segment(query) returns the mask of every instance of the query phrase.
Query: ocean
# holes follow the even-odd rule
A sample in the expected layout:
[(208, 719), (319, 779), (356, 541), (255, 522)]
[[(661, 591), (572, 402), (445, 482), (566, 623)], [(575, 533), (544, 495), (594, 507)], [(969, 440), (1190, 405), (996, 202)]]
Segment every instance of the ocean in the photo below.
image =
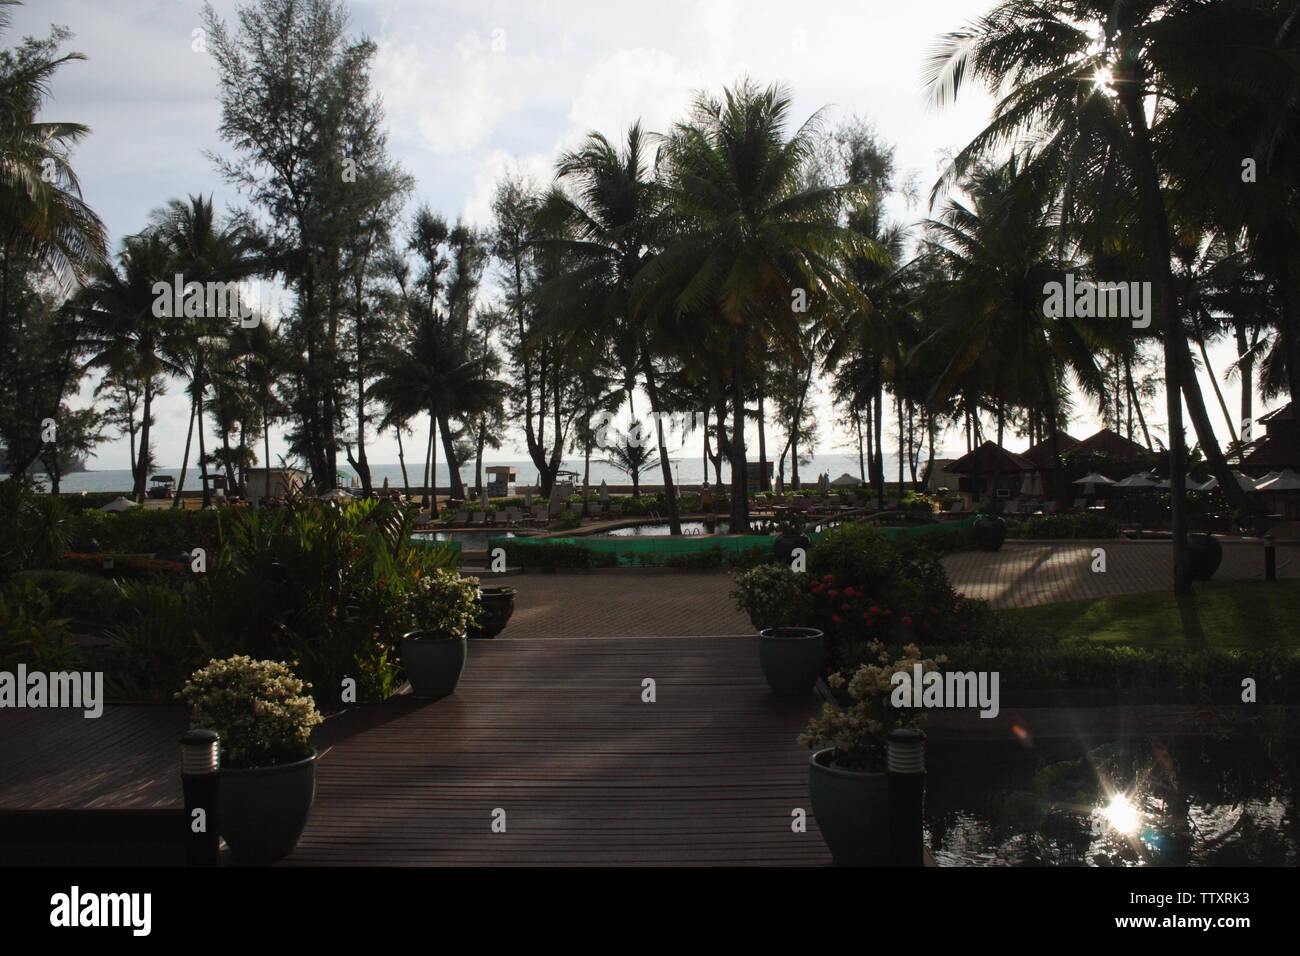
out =
[[(65, 476), (61, 483), (61, 493), (130, 492), (132, 483), (129, 469), (86, 471)], [(800, 480), (805, 485), (815, 482), (819, 474), (825, 472), (833, 479), (844, 473), (859, 476), (857, 455), (825, 454), (815, 456), (809, 464), (800, 466)], [(704, 471), (701, 458), (675, 460), (674, 481), (688, 485), (699, 485)], [(611, 466), (593, 459), (590, 473), (592, 486), (598, 486), (603, 479), (609, 485), (631, 485), (631, 478)], [(386, 477), (391, 487), (400, 489), (403, 485), (401, 469), (398, 464), (377, 464), (370, 465), (374, 486), (381, 487)], [(538, 471), (530, 460), (484, 461), (484, 465), (507, 465), (517, 468), (519, 484), (538, 484)], [(421, 484), (423, 460), (418, 463), (408, 461), (408, 472), (412, 486)], [(660, 485), (660, 469), (656, 467), (641, 474), (642, 485)], [(569, 458), (560, 468), (576, 472), (581, 481), (584, 463), (582, 458)], [(897, 479), (897, 458), (885, 454), (886, 481)], [(185, 490), (198, 490), (198, 471), (192, 466), (187, 470)], [(438, 463), (437, 484), (441, 487), (449, 486), (450, 474), (444, 463)], [(462, 480), (467, 484), (473, 484), (474, 468), (472, 463), (461, 469)], [(169, 474), (179, 481), (180, 468), (160, 468), (152, 474)], [(342, 481), (347, 484), (353, 474), (345, 464), (339, 464)], [(730, 469), (723, 463), (723, 481), (728, 483)], [(787, 458), (786, 485), (790, 483), (790, 468)], [(715, 479), (710, 466), (708, 480), (711, 485)]]

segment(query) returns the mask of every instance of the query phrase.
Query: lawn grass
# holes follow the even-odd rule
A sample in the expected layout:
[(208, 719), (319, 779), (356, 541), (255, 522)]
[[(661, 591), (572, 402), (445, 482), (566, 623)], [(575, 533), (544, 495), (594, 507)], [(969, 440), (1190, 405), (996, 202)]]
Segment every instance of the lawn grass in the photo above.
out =
[(1241, 582), (1217, 586), (1198, 585), (1192, 597), (1179, 599), (1166, 592), (1125, 595), (1006, 610), (1000, 613), (1029, 635), (1055, 638), (1082, 637), (1101, 643), (1149, 648), (1265, 648), (1276, 645), (1300, 649), (1300, 581)]

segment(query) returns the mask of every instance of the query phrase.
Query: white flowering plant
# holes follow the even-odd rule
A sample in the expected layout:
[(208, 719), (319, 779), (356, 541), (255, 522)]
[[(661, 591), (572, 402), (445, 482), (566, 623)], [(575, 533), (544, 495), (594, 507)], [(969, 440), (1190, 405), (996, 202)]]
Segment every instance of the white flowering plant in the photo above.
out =
[(947, 657), (925, 658), (915, 644), (903, 646), (901, 658), (891, 661), (891, 655), (878, 640), (867, 644), (867, 652), (877, 663), (863, 663), (852, 674), (842, 671), (831, 674), (826, 681), (834, 689), (846, 688), (850, 699), (846, 705), (824, 704), (822, 716), (812, 719), (798, 743), (811, 749), (833, 748), (832, 762), (835, 766), (856, 771), (881, 771), (885, 766), (887, 736), (893, 728), (916, 726), (922, 715), (916, 708), (894, 706), (891, 700), (894, 675), (899, 672), (913, 674), (915, 665), (920, 664), (923, 673), (937, 670)]
[(462, 577), (455, 571), (437, 569), (419, 574), (405, 592), (405, 616), (409, 630), (429, 632), (446, 637), (464, 637), (471, 626), (477, 623), (482, 612), (480, 583), (477, 577)]
[(310, 694), (310, 686), (299, 679), (286, 663), (235, 655), (224, 660), (213, 660), (193, 673), (179, 694), (191, 708), (191, 727), (214, 729), (219, 735), (222, 766), (241, 768), (272, 766), (301, 760), (312, 753), (309, 739), (312, 729), (323, 721)]

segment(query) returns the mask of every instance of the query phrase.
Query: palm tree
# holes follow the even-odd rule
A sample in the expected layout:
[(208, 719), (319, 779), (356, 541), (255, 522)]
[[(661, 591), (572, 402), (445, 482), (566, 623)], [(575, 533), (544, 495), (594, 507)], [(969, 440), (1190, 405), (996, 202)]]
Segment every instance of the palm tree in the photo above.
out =
[[(67, 158), (73, 146), (91, 131), (84, 124), (34, 121), (49, 93), (49, 83), (59, 68), (70, 61), (86, 59), (79, 52), (57, 56), (57, 45), (69, 35), (57, 28), (46, 41), (28, 40), (16, 50), (0, 52), (0, 352), (4, 351), (9, 319), (10, 270), (16, 259), (29, 258), (48, 268), (64, 294), (76, 283), (84, 280), (106, 257), (104, 225), (82, 199), (78, 179)], [(12, 0), (0, 0), (0, 34), (9, 28)]]
[(732, 533), (744, 533), (748, 526), (745, 437), (747, 376), (757, 354), (769, 354), (776, 362), (797, 354), (807, 313), (795, 310), (801, 293), (808, 310), (816, 310), (828, 300), (862, 301), (844, 275), (843, 262), (863, 247), (860, 238), (837, 221), (843, 204), (864, 192), (860, 186), (807, 186), (806, 168), (814, 152), (816, 116), (787, 137), (790, 96), (776, 85), (762, 90), (747, 81), (719, 98), (699, 96), (689, 121), (678, 125), (664, 143), (660, 158), (667, 205), (667, 226), (663, 249), (638, 273), (631, 300), (639, 321), (651, 321), (677, 341), (693, 338), (693, 351), (705, 357), (729, 387), (732, 421), (727, 452), (732, 466)]
[(1094, 352), (1105, 341), (1103, 327), (1090, 320), (1044, 314), (1042, 291), (1046, 282), (1057, 281), (1071, 266), (1059, 253), (1055, 183), (1044, 180), (1042, 168), (1029, 167), (1023, 157), (1012, 156), (1005, 164), (977, 166), (963, 186), (973, 201), (949, 200), (938, 219), (927, 220), (926, 252), (953, 278), (946, 286), (949, 319), (935, 337), (943, 340), (948, 360), (939, 377), (940, 391), (953, 392), (964, 371), (983, 357), (995, 357), (989, 389), (996, 407), (999, 444), (1008, 407), (1024, 401), (1040, 411), (1057, 465), (1057, 497), (1064, 503), (1066, 492), (1057, 425), (1060, 416), (1059, 398), (1066, 371), (1070, 371), (1089, 395), (1102, 396), (1105, 386)]
[(571, 256), (573, 267), (538, 291), (539, 298), (557, 298), (561, 307), (551, 311), (572, 329), (574, 324), (586, 325), (586, 335), (606, 340), (623, 377), (623, 387), (630, 403), (638, 374), (643, 378), (654, 419), (670, 530), (672, 535), (681, 535), (680, 516), (662, 420), (665, 404), (660, 392), (660, 372), (655, 368), (656, 338), (645, 313), (636, 314), (630, 307), (629, 293), (635, 277), (654, 254), (655, 233), (662, 204), (662, 192), (652, 175), (647, 136), (637, 122), (629, 128), (622, 151), (597, 132), (590, 133), (581, 147), (562, 156), (557, 164), (557, 181), (576, 190), (572, 197), (560, 191), (552, 195), (552, 210), (564, 220), (569, 238), (546, 242)]
[(652, 453), (645, 442), (633, 440), (633, 436), (619, 434), (614, 442), (600, 446), (608, 455), (604, 462), (632, 479), (634, 497), (640, 497), (640, 476), (642, 472), (650, 470), (659, 465), (658, 456)]
[(185, 371), (163, 347), (172, 320), (156, 316), (154, 284), (167, 278), (174, 258), (161, 235), (154, 233), (126, 238), (116, 266), (103, 264), (79, 294), (74, 307), (82, 317), (89, 357), (85, 366), (103, 368), (141, 383), (141, 417), (139, 450), (133, 463), (134, 475), (133, 493), (137, 499), (143, 499), (152, 453), (150, 442), (153, 399), (162, 392), (158, 376), (184, 375)]
[[(1191, 587), (1186, 543), (1185, 460), (1181, 398), (1186, 398), (1201, 444), (1222, 487), (1237, 492), (1213, 433), (1194, 377), (1171, 264), (1170, 227), (1150, 115), (1159, 126), (1193, 88), (1234, 69), (1250, 72), (1249, 48), (1220, 40), (1235, 35), (1231, 24), (1255, 5), (1249, 0), (1039, 0), (1030, 4), (1007, 0), (963, 30), (947, 34), (930, 60), (929, 85), (939, 105), (953, 100), (969, 77), (983, 81), (1001, 93), (993, 121), (956, 157), (937, 189), (965, 174), (977, 160), (1027, 132), (1039, 142), (1036, 161), (1063, 171), (1064, 190), (1070, 195), (1080, 164), (1095, 163), (1108, 147), (1118, 150), (1131, 170), (1147, 266), (1158, 295), (1163, 323), (1171, 485), (1175, 593), (1188, 593)], [(1266, 46), (1252, 52), (1268, 55)]]
[[(190, 195), (188, 202), (175, 199), (151, 214), (149, 230), (158, 234), (173, 257), (169, 274), (182, 274), (186, 283), (235, 282), (255, 274), (263, 265), (254, 251), (256, 237), (249, 223), (238, 215), (219, 220), (211, 198)], [(179, 506), (187, 468), (191, 437), (196, 419), (199, 431), (199, 459), (202, 476), (204, 507), (210, 503), (210, 490), (206, 469), (206, 446), (204, 432), (204, 397), (211, 380), (211, 367), (237, 329), (240, 317), (218, 316), (207, 301), (200, 316), (175, 316), (169, 322), (161, 345), (173, 366), (184, 370), (191, 398), (190, 425), (173, 505)], [(228, 445), (228, 430), (221, 426), (226, 453), (223, 458), (230, 487), (235, 485)], [(218, 414), (219, 424), (228, 419)]]

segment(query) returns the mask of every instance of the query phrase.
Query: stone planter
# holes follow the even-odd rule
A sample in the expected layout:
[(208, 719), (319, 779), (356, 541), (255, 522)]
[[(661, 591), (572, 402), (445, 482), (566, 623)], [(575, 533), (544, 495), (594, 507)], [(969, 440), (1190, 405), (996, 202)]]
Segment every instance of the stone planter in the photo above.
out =
[(404, 635), (399, 643), (399, 656), (415, 697), (437, 699), (447, 696), (454, 692), (466, 662), (468, 639), (463, 635), (451, 636), (429, 631), (412, 631)]
[(974, 525), (974, 533), (976, 541), (985, 552), (995, 552), (999, 550), (1006, 538), (1006, 523), (1001, 517), (990, 515), (979, 515), (976, 519)]
[(517, 589), (512, 587), (497, 586), (493, 587), (481, 587), (480, 603), (482, 610), (478, 624), (471, 627), (466, 634), (469, 639), (491, 639), (496, 637), (505, 627), (512, 615)]
[(243, 863), (269, 863), (277, 861), (292, 852), (304, 828), (314, 801), (317, 773), (317, 751), (313, 750), (310, 756), (292, 763), (265, 767), (220, 770), (219, 829), (234, 858)]
[(785, 695), (805, 695), (811, 693), (815, 683), (824, 671), (824, 643), (823, 632), (813, 628), (793, 627), (763, 629), (759, 635), (760, 664), (769, 685), (775, 693)]
[(773, 543), (773, 555), (784, 563), (789, 564), (792, 559), (793, 551), (797, 548), (802, 548), (806, 553), (810, 546), (810, 540), (808, 536), (803, 534), (783, 533), (776, 537)]
[(1195, 581), (1209, 581), (1217, 570), (1222, 560), (1223, 550), (1221, 543), (1210, 534), (1192, 534), (1188, 539), (1189, 562), (1191, 578)]
[(828, 748), (810, 755), (810, 791), (813, 814), (823, 838), (831, 852), (834, 863), (841, 866), (885, 866), (889, 864), (890, 846), (888, 777), (884, 771), (866, 772), (843, 769), (832, 765), (833, 750)]

